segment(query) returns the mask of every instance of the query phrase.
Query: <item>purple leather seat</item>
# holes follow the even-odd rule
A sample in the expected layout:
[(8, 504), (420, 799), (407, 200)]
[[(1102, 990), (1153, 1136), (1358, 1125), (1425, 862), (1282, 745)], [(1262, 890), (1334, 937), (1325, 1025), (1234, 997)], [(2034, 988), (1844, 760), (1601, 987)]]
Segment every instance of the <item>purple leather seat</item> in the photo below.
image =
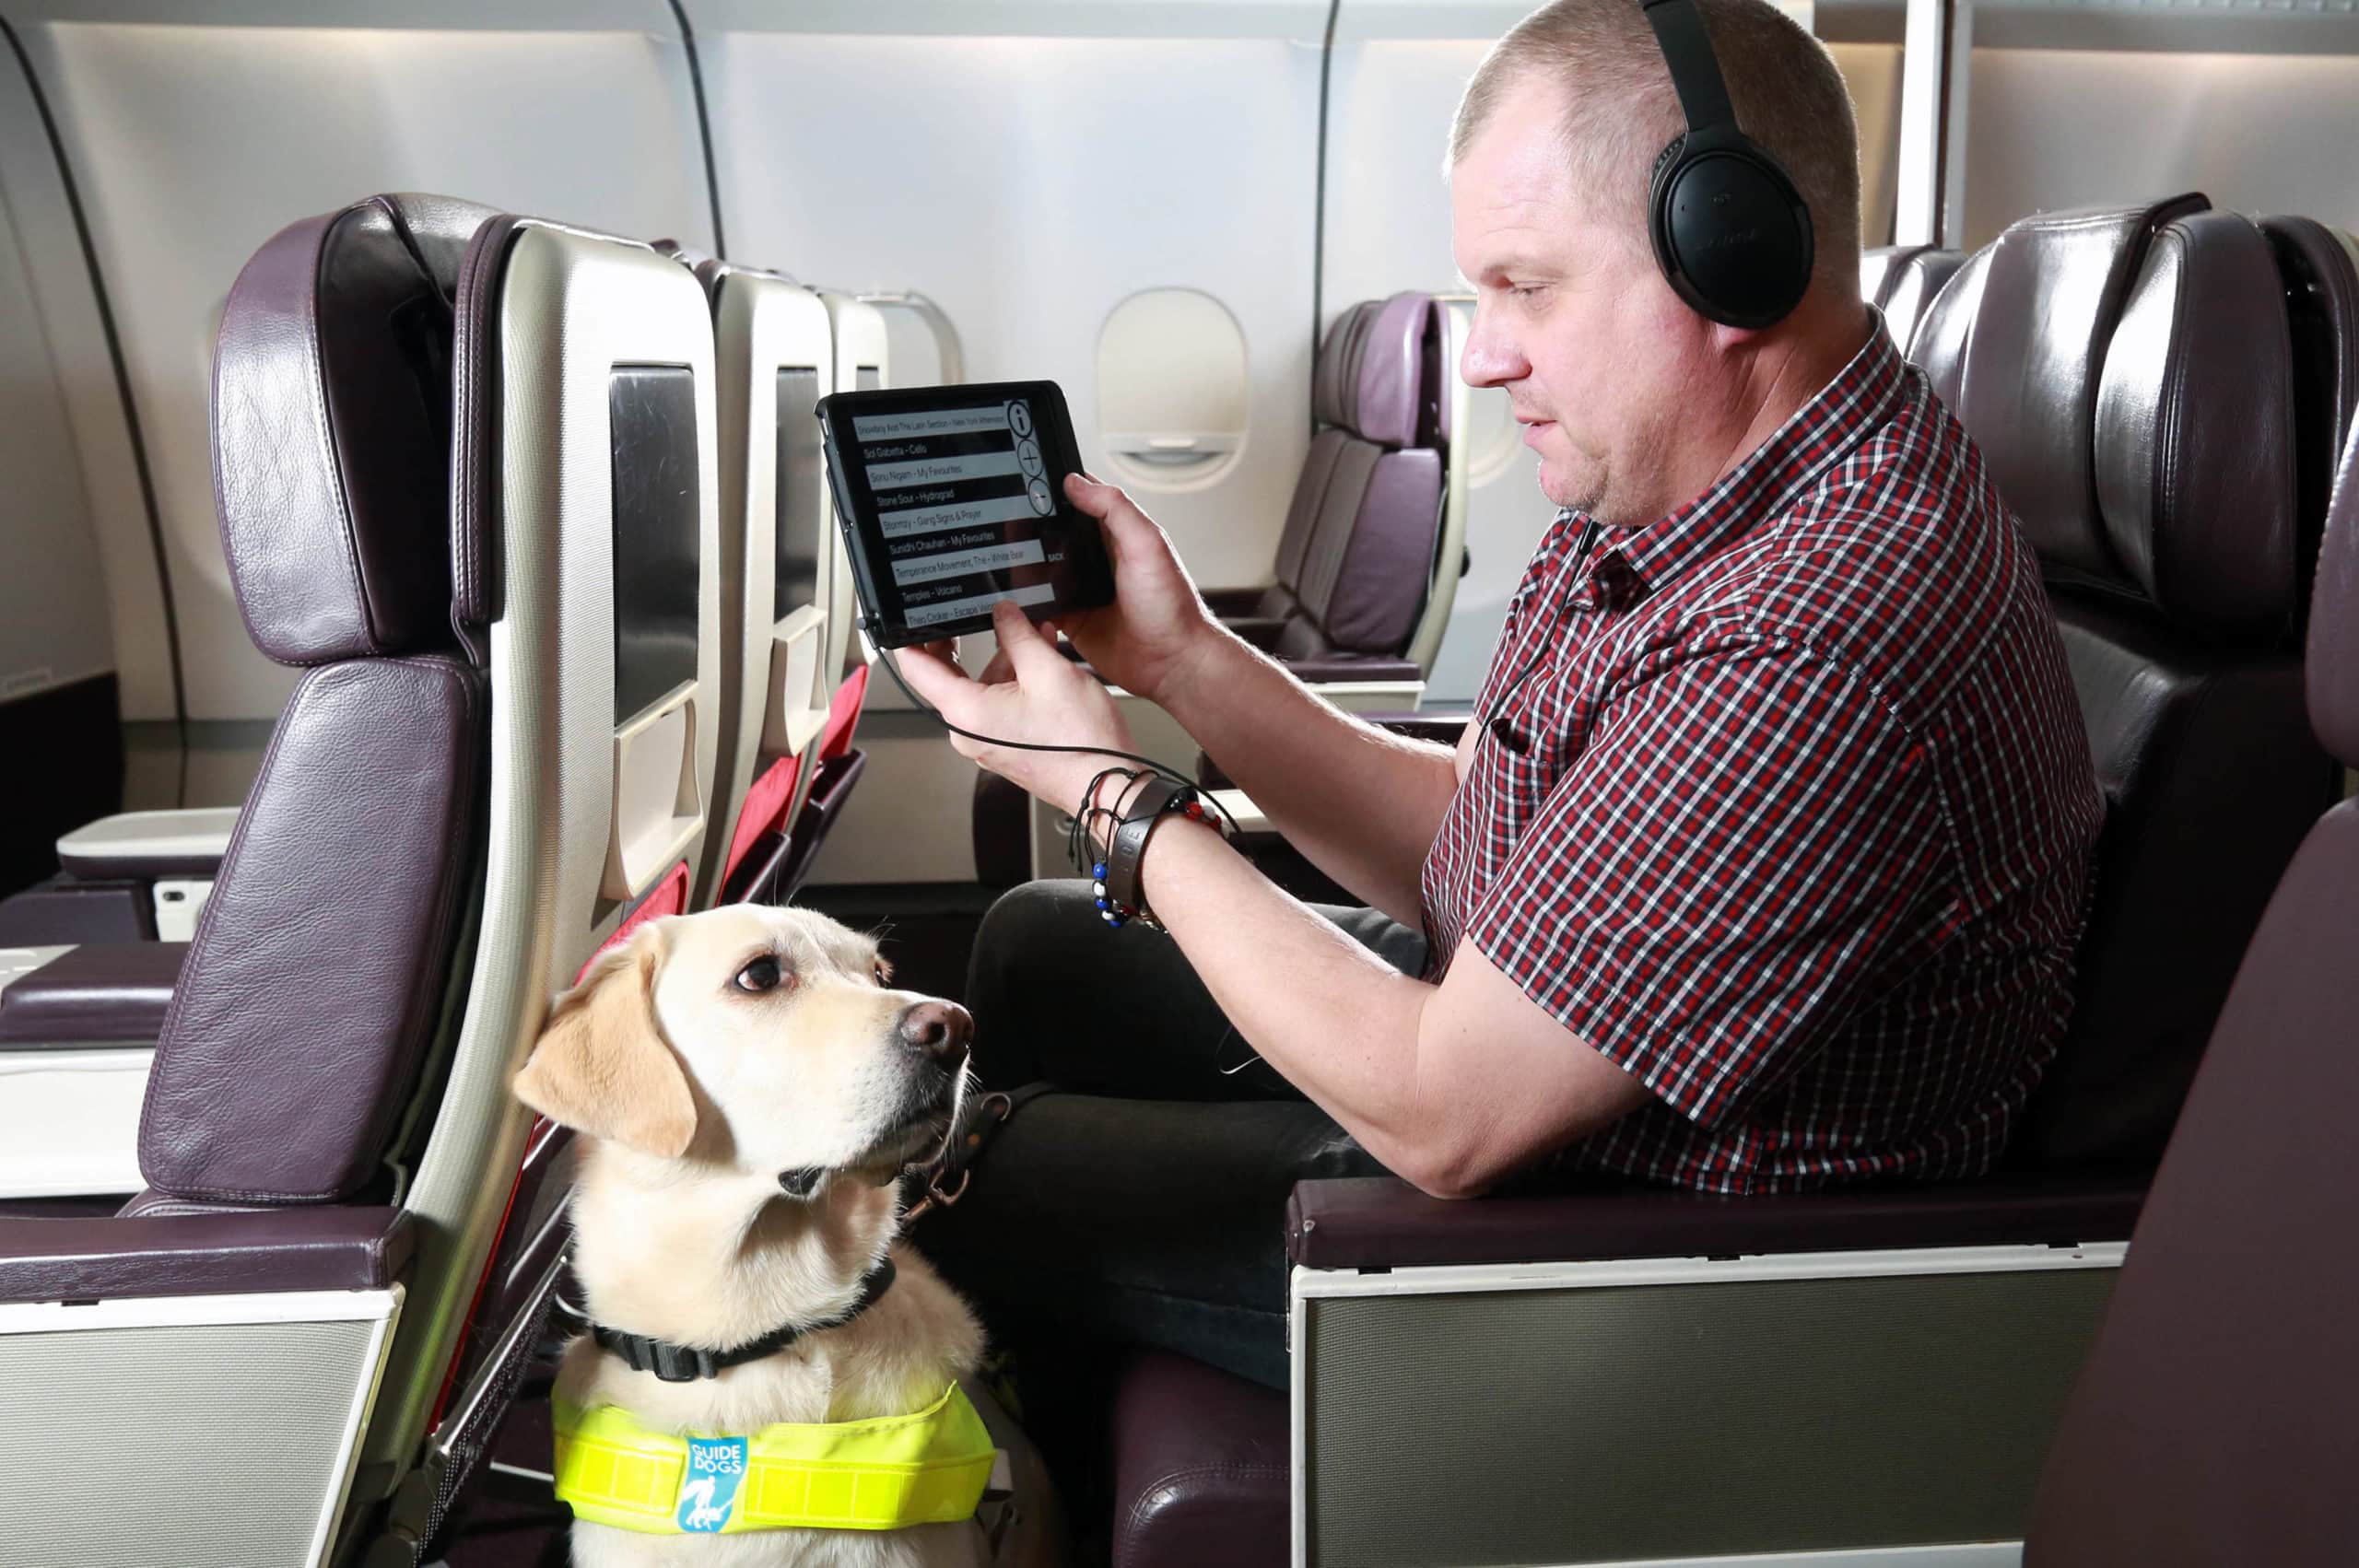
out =
[(2143, 207), (2049, 214), (2016, 225), (1970, 262), (1938, 302), (1911, 348), (1981, 448), (1994, 481), (2031, 536), (2048, 579), (2109, 810), (2069, 1037), (2013, 1141), (2013, 1163), (2044, 1167), (2107, 1162), (2149, 1165), (2160, 1152), (2269, 890), (2338, 781), (2303, 716), (2299, 638), (2304, 575), (2322, 520), (2324, 456), (2349, 422), (2349, 373), (2329, 369), (2351, 351), (2353, 272), (2318, 226), (2277, 219), (2323, 291), (2298, 324), (2288, 310), (2289, 279), (2263, 228), (2189, 195)]
[[(2359, 1232), (2359, 1182), (2349, 1157), (2349, 1129), (2359, 1114), (2359, 802), (2343, 801), (2313, 825), (2279, 884), (2237, 976), (2134, 1235), (2129, 1259), (2048, 1457), (2024, 1557), (2028, 1565), (2140, 1562), (2156, 1567), (2237, 1562), (2314, 1568), (2359, 1561), (2359, 1343), (2349, 1325), (2359, 1270), (2349, 1238)], [(2320, 739), (2342, 765), (2359, 767), (2359, 446), (2347, 452), (2318, 568), (2308, 638), (2307, 711)]]
[[(1964, 263), (1918, 331), (1912, 353), (1984, 446), (1991, 473), (2046, 561), (2111, 812), (2074, 1031), (2019, 1141), (2022, 1162), (2044, 1168), (1949, 1188), (1719, 1202), (1653, 1191), (1443, 1205), (1391, 1182), (1306, 1183), (1297, 1188), (1288, 1235), (1296, 1263), (1334, 1269), (2118, 1240), (2127, 1235), (2236, 960), (2276, 874), (2330, 796), (2331, 772), (2299, 714), (2298, 562), (2319, 518), (2302, 476), (2317, 466), (2316, 431), (2350, 424), (2350, 273), (2331, 235), (2281, 219), (2275, 231), (2205, 211), (2200, 197), (2143, 210), (2036, 218)], [(1285, 1450), (1286, 1398), (1159, 1354), (1141, 1359), (1120, 1392), (1117, 1433), (1157, 1433), (1118, 1445), (1117, 1561), (1129, 1568), (1205, 1561), (1273, 1564), (1286, 1561), (1282, 1484), (1250, 1456)], [(2065, 1555), (2056, 1561), (2131, 1561), (2136, 1555)]]
[[(457, 951), (479, 883), (489, 749), (486, 673), (454, 634), (451, 459), (451, 297), (462, 252), (487, 210), (434, 197), (378, 197), (288, 228), (257, 252), (229, 294), (214, 381), (215, 472), (225, 560), (252, 638), (265, 655), (305, 672), (286, 706), (169, 1002), (138, 1131), (139, 1165), (149, 1188), (115, 1219), (0, 1219), (0, 1302), (389, 1290), (408, 1270), (416, 1231), (393, 1201), (389, 1162), (408, 1157), (403, 1119), (468, 980)], [(322, 1363), (299, 1346), (284, 1364), (208, 1346), (194, 1328), (173, 1360), (244, 1383), (264, 1366), (288, 1407), (321, 1398)], [(173, 1430), (178, 1407), (157, 1405), (151, 1420), (121, 1433), (120, 1461), (137, 1470), (143, 1443), (207, 1452), (217, 1434)], [(260, 1562), (295, 1550), (213, 1541), (207, 1550)], [(173, 1498), (159, 1529), (194, 1527), (205, 1506)], [(248, 1482), (227, 1459), (217, 1478), (233, 1501)], [(47, 1461), (9, 1449), (0, 1458), (21, 1477)], [(184, 1541), (158, 1534), (154, 1555), (188, 1561)], [(187, 1408), (213, 1425), (202, 1393)], [(358, 1419), (347, 1388), (334, 1407)]]
[(1424, 673), (1405, 658), (1434, 575), (1441, 520), (1449, 401), (1441, 307), (1426, 294), (1403, 293), (1351, 306), (1334, 322), (1317, 357), (1313, 386), (1314, 436), (1288, 509), (1272, 583), (1262, 588), (1210, 591), (1205, 600), (1230, 627), (1279, 658), (1306, 681), (1419, 679)]

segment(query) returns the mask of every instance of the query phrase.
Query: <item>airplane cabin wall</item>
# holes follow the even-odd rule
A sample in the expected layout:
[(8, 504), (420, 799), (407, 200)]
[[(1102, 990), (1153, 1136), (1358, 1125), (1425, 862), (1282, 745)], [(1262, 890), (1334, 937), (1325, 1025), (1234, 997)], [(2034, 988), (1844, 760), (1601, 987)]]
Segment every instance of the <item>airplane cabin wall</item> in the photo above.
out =
[[(1322, 0), (683, 0), (706, 95), (727, 256), (849, 292), (917, 290), (948, 311), (970, 380), (1051, 377), (1066, 387), (1082, 446), (1165, 523), (1208, 587), (1265, 581), (1306, 439), (1314, 337), (1352, 302), (1404, 288), (1454, 291), (1443, 140), (1463, 79), (1525, 0), (1343, 0), (1332, 8), (1324, 170), (1320, 158)], [(133, 778), (133, 804), (236, 802), (292, 677), (251, 649), (221, 564), (209, 474), (206, 398), (212, 329), (238, 267), (277, 226), (380, 189), (430, 189), (621, 233), (716, 248), (687, 45), (668, 0), (34, 0), (9, 14), (51, 105), (115, 317), (155, 495), (197, 752), (186, 780)], [(1976, 244), (2026, 210), (2202, 185), (2222, 205), (2341, 216), (2354, 178), (2335, 164), (2353, 125), (2359, 63), (2346, 56), (2128, 54), (1988, 47), (1972, 54), (1966, 240)], [(67, 542), (46, 557), (80, 585), (102, 573), (108, 606), (44, 595), (43, 661), (115, 667), (127, 721), (178, 718), (157, 556), (88, 271), (28, 85), (0, 72), (0, 333), (26, 413), (1, 437), (0, 463)], [(1237, 331), (1244, 435), (1233, 455), (1153, 464), (1108, 454), (1100, 417), (1100, 333), (1125, 298), (1163, 287), (1208, 295)], [(965, 804), (970, 772), (879, 672), (863, 734), (874, 772), (816, 872), (819, 881), (963, 881), (972, 871)], [(1427, 700), (1462, 704), (1479, 683), (1507, 597), (1549, 515), (1501, 393), (1482, 392), (1460, 439), (1473, 453), (1470, 559)], [(1900, 6), (1819, 4), (1861, 121), (1866, 240), (1890, 237), (1897, 157)], [(941, 366), (918, 316), (887, 307), (898, 383), (930, 380)]]
[[(283, 225), (381, 190), (431, 190), (640, 238), (669, 236), (709, 249), (712, 233), (685, 49), (664, 0), (361, 0), (331, 9), (283, 0), (40, 0), (10, 9), (23, 49), (47, 96), (89, 224), (96, 262), (113, 309), (155, 495), (178, 628), (192, 747), (181, 804), (236, 804), (243, 799), (269, 728), (297, 676), (254, 651), (240, 617), (220, 549), (211, 481), (208, 401), (212, 337), (231, 281), (260, 243)], [(138, 582), (109, 574), (117, 622), (151, 618)]]
[[(687, 0), (706, 84), (731, 256), (845, 291), (912, 290), (935, 301), (957, 325), (968, 380), (1052, 379), (1063, 388), (1081, 451), (1167, 528), (1201, 583), (1237, 586), (1268, 581), (1283, 519), (1308, 446), (1319, 70), (1326, 3), (946, 6), (930, 0), (777, 6), (736, 0)], [(1216, 300), (1242, 340), (1247, 435), (1233, 452), (1178, 468), (1125, 462), (1101, 427), (1100, 338), (1124, 300), (1151, 289), (1187, 289)], [(861, 737), (870, 773), (814, 869), (814, 882), (926, 882), (971, 878), (970, 768), (881, 670), (872, 676)], [(926, 370), (899, 357), (902, 345), (924, 343), (907, 312), (887, 312), (898, 325), (892, 382), (923, 385)]]
[(5, 527), (0, 527), (0, 702), (112, 673), (115, 662), (96, 535), (75, 451), (73, 427), (21, 247), (16, 213), (0, 187), (0, 473), (7, 475)]
[[(1970, 63), (1964, 244), (1987, 244), (2008, 222), (2036, 210), (2126, 202), (2200, 189), (2223, 211), (2301, 214), (2342, 227), (2359, 220), (2359, 65), (2352, 55), (1976, 48)], [(2358, 28), (2345, 42), (2359, 45)]]

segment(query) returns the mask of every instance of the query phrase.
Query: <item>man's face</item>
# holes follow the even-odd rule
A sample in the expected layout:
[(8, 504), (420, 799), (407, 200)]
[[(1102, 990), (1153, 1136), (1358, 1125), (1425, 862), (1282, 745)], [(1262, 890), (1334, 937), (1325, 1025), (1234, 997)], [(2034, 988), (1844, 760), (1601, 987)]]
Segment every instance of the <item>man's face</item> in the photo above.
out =
[(1709, 327), (1672, 293), (1623, 206), (1605, 212), (1578, 185), (1565, 149), (1561, 90), (1529, 77), (1512, 88), (1451, 174), (1454, 257), (1477, 296), (1475, 323), (1463, 350), (1460, 372), (1470, 385), (1504, 387), (1540, 461), (1540, 487), (1555, 504), (1582, 510), (1610, 524), (1642, 524), (1686, 501), (1673, 479), (1687, 419), (1717, 411), (1693, 406), (1697, 389), (1717, 385)]

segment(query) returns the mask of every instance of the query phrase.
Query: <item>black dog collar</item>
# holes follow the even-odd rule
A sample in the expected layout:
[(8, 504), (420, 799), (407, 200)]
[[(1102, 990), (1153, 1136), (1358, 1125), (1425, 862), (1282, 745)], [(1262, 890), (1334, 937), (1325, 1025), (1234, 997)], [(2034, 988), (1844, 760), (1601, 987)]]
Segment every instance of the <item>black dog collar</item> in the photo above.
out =
[(787, 1325), (757, 1340), (724, 1351), (703, 1350), (594, 1324), (590, 1330), (596, 1344), (617, 1354), (632, 1370), (651, 1373), (666, 1383), (683, 1383), (716, 1377), (722, 1369), (763, 1358), (788, 1347), (805, 1335), (844, 1326), (868, 1309), (890, 1289), (897, 1274), (889, 1255), (862, 1280), (860, 1294), (848, 1310), (836, 1317), (808, 1323)]

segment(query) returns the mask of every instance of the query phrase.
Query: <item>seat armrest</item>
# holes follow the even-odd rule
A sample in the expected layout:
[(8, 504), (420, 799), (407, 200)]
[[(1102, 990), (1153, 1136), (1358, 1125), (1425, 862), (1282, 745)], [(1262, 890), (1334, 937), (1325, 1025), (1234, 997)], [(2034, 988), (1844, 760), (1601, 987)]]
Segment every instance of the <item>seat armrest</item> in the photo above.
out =
[(382, 1207), (306, 1206), (166, 1218), (0, 1219), (0, 1302), (79, 1301), (182, 1295), (383, 1289), (405, 1270), (413, 1247), (413, 1227), (404, 1211)]
[(73, 877), (92, 880), (216, 876), (241, 813), (238, 808), (206, 808), (123, 813), (97, 820), (65, 835), (56, 842), (61, 869)]
[(1316, 1270), (1591, 1261), (1625, 1258), (2122, 1241), (2133, 1228), (2149, 1177), (2141, 1174), (2005, 1176), (1968, 1183), (1727, 1199), (1673, 1189), (1633, 1188), (1454, 1201), (1431, 1199), (1392, 1177), (1351, 1178), (1298, 1182), (1287, 1210), (1287, 1247), (1292, 1262)]
[(1273, 651), (1290, 621), (1288, 617), (1241, 614), (1224, 618), (1223, 624), (1226, 628), (1254, 648), (1265, 652)]
[(1217, 588), (1201, 591), (1201, 596), (1207, 608), (1216, 616), (1225, 620), (1234, 617), (1253, 615), (1269, 591), (1269, 585), (1246, 587)]
[(1297, 679), (1312, 685), (1333, 682), (1424, 681), (1425, 672), (1412, 661), (1374, 656), (1358, 656), (1344, 654), (1318, 654), (1279, 661)]
[(158, 1038), (188, 950), (184, 942), (91, 943), (70, 949), (0, 989), (0, 1051), (23, 1044), (56, 1045), (103, 1042), (152, 1042)]
[(1473, 720), (1471, 714), (1441, 715), (1419, 713), (1371, 713), (1356, 714), (1362, 720), (1378, 728), (1407, 738), (1425, 741), (1455, 748), (1462, 737), (1465, 727)]

